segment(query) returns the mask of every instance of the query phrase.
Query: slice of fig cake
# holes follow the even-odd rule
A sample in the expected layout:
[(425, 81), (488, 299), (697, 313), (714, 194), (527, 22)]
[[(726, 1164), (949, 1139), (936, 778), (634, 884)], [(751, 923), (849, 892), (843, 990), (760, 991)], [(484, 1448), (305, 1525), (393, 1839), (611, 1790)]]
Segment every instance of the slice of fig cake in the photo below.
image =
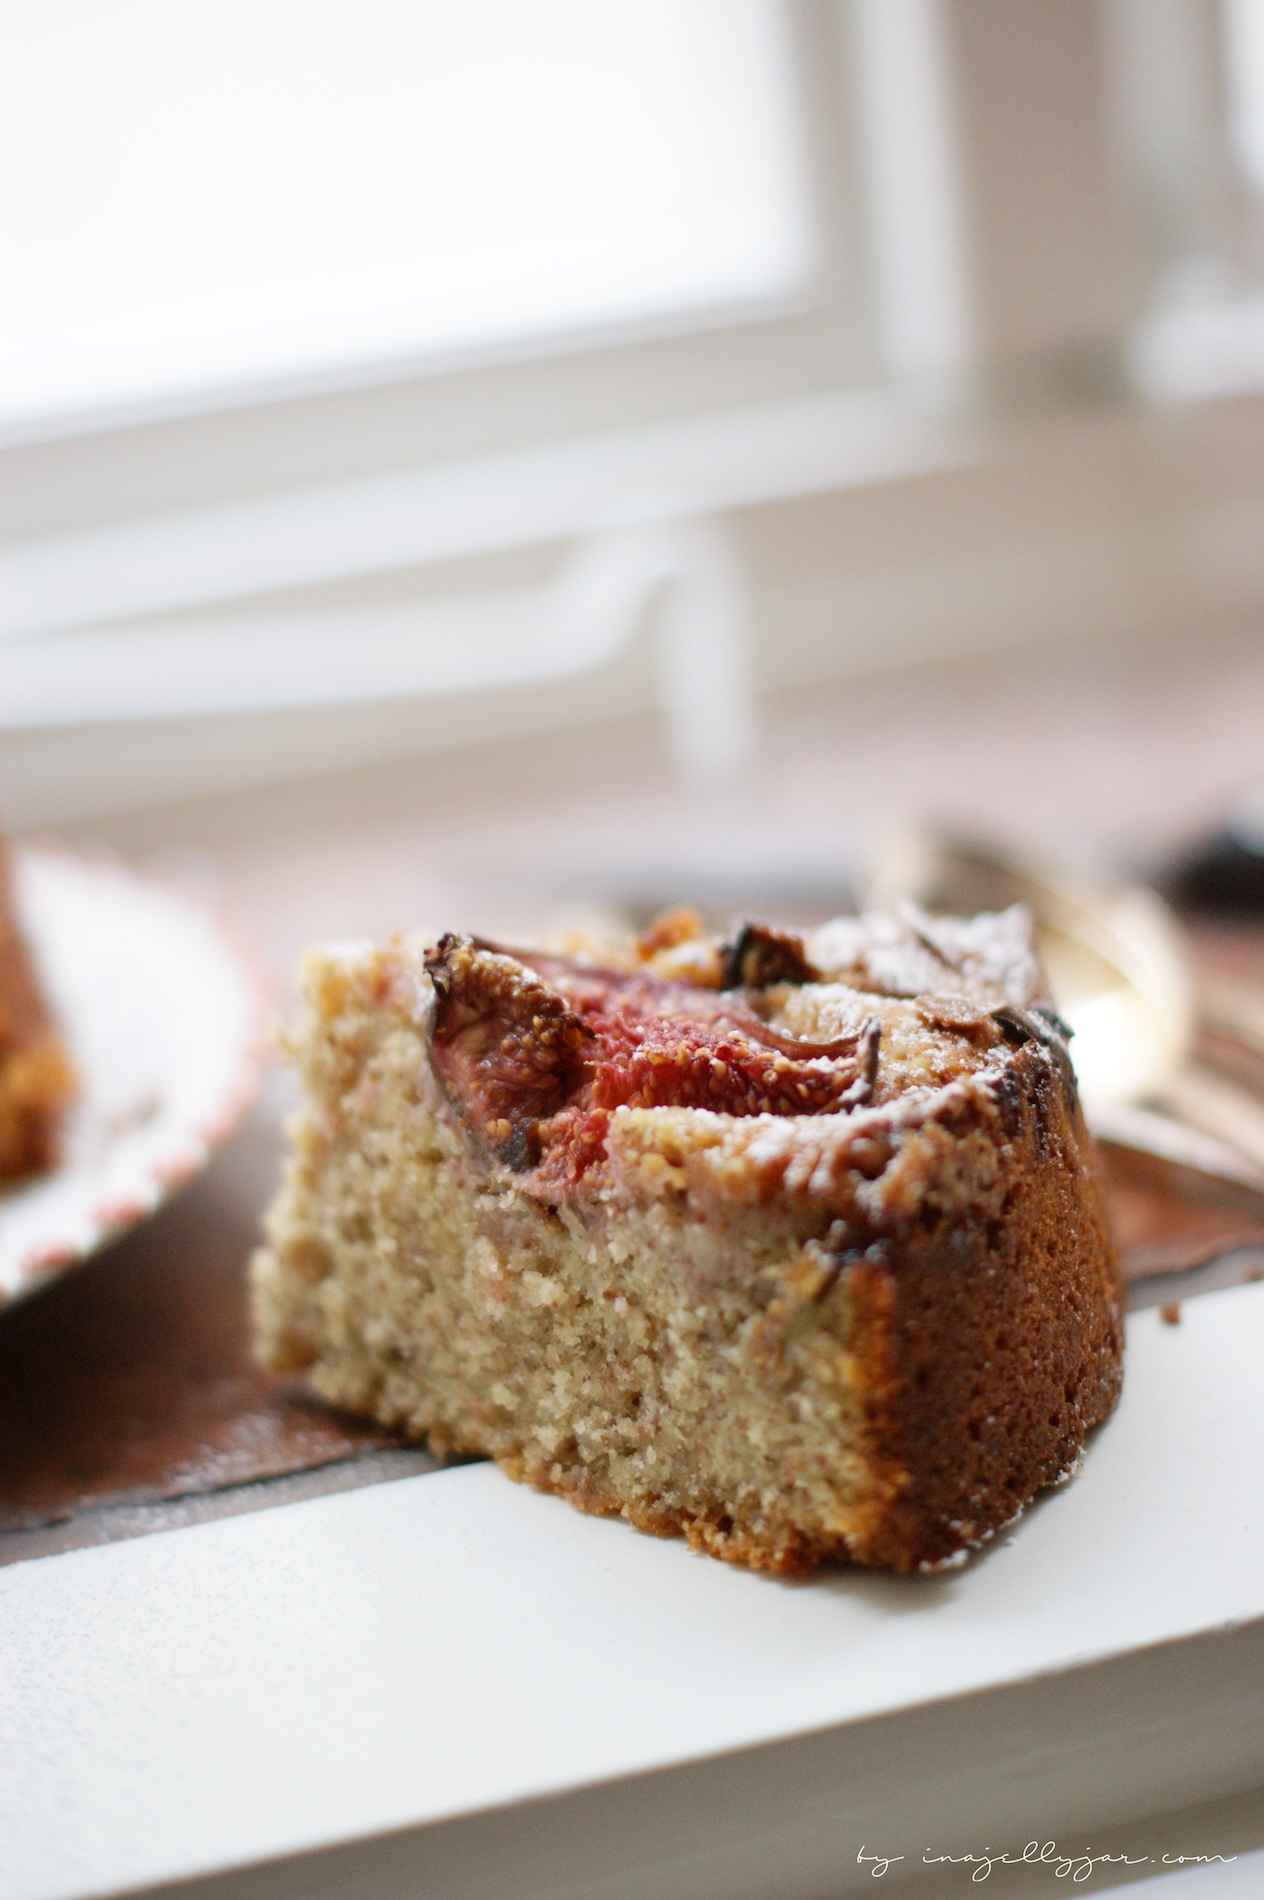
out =
[(316, 950), (304, 963), (306, 1012), (291, 1045), (306, 1089), (285, 1181), (253, 1270), (258, 1351), (273, 1368), (304, 1371), (317, 1394), (445, 1449), (492, 1455), (511, 1476), (739, 1563), (781, 1571), (832, 1558), (905, 1569), (955, 1562), (1077, 1465), (1089, 1430), (1110, 1412), (1120, 1388), (1122, 1324), (1117, 1272), (1068, 1054), (1021, 909), (966, 920), (873, 916), (835, 921), (806, 938), (749, 924), (720, 944), (682, 912), (622, 955), (509, 950), (469, 937)]

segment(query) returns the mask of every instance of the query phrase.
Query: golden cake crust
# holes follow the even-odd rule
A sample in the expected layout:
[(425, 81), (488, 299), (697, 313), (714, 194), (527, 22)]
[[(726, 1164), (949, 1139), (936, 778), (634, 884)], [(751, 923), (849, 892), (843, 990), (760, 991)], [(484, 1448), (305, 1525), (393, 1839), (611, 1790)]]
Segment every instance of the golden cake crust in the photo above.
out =
[(952, 1562), (1008, 1521), (1040, 1488), (1069, 1474), (1119, 1393), (1122, 1328), (1117, 1274), (1072, 1077), (1020, 916), (951, 925), (924, 919), (842, 922), (803, 946), (803, 968), (767, 940), (747, 944), (745, 972), (683, 939), (647, 951), (719, 981), (746, 974), (742, 992), (698, 992), (525, 952), (516, 957), (460, 939), (313, 954), (304, 971), (308, 1010), (295, 1042), (308, 1102), (294, 1129), (294, 1155), (253, 1272), (257, 1338), (268, 1364), (305, 1371), (322, 1396), (455, 1450), (492, 1454), (511, 1475), (732, 1560), (780, 1571), (831, 1558), (910, 1569)]

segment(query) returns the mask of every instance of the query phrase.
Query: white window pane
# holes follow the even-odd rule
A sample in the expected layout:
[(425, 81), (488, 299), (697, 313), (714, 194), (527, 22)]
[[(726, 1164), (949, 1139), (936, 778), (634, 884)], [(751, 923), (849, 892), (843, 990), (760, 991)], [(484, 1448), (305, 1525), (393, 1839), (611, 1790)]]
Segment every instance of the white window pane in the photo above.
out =
[(0, 85), (0, 416), (11, 419), (332, 372), (785, 295), (812, 265), (781, 9), (773, 0), (24, 0), (4, 0)]

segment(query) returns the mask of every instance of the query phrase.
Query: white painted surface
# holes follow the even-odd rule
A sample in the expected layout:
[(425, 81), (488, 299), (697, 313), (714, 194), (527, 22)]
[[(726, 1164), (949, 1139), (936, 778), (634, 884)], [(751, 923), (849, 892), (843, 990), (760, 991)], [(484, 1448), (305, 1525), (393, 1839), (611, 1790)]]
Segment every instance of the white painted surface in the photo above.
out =
[(553, 583), (444, 601), (317, 615), (281, 615), (83, 630), (0, 644), (0, 729), (126, 721), (266, 708), (330, 705), (416, 694), (450, 694), (566, 678), (606, 664), (633, 640), (656, 596), (666, 595), (657, 617), (660, 685), (676, 762), (686, 777), (703, 778), (737, 770), (750, 755), (756, 723), (748, 657), (746, 592), (734, 537), (725, 519), (686, 518), (607, 529), (582, 537)]
[(1127, 1393), (1075, 1482), (1043, 1503), (998, 1547), (963, 1572), (932, 1579), (837, 1573), (794, 1587), (736, 1571), (511, 1485), (491, 1466), (477, 1466), (13, 1567), (0, 1578), (5, 1688), (0, 1716), (0, 1832), (5, 1900), (100, 1894), (552, 1792), (1009, 1682), (1264, 1616), (1264, 1523), (1257, 1466), (1264, 1435), (1264, 1287), (1247, 1287), (1189, 1302), (1177, 1328), (1146, 1312), (1131, 1321)]
[(264, 592), (570, 538), (594, 528), (652, 524), (975, 464), (995, 445), (990, 429), (895, 400), (862, 393), (829, 395), (551, 443), (547, 446), (260, 498), (16, 544), (0, 549), (0, 642), (94, 622), (177, 611)]
[(886, 368), (898, 375), (912, 378), (966, 373), (973, 364), (975, 340), (967, 262), (970, 254), (953, 97), (949, 41), (942, 0), (853, 0), (850, 14), (861, 84), (856, 91), (871, 215), (874, 282)]
[(1172, 1869), (1127, 1886), (1128, 1900), (1256, 1900), (1264, 1890), (1264, 1850), (1220, 1861), (1211, 1860), (1206, 1864)]

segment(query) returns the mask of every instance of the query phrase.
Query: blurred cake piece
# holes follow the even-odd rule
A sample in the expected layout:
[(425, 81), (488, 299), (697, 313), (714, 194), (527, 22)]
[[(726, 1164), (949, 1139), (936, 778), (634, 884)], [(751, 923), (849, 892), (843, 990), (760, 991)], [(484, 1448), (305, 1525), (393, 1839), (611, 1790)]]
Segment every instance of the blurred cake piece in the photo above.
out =
[(8, 848), (0, 837), (0, 1181), (11, 1181), (51, 1167), (57, 1158), (59, 1131), (68, 1104), (76, 1092), (75, 1076), (47, 1006), (16, 913)]

